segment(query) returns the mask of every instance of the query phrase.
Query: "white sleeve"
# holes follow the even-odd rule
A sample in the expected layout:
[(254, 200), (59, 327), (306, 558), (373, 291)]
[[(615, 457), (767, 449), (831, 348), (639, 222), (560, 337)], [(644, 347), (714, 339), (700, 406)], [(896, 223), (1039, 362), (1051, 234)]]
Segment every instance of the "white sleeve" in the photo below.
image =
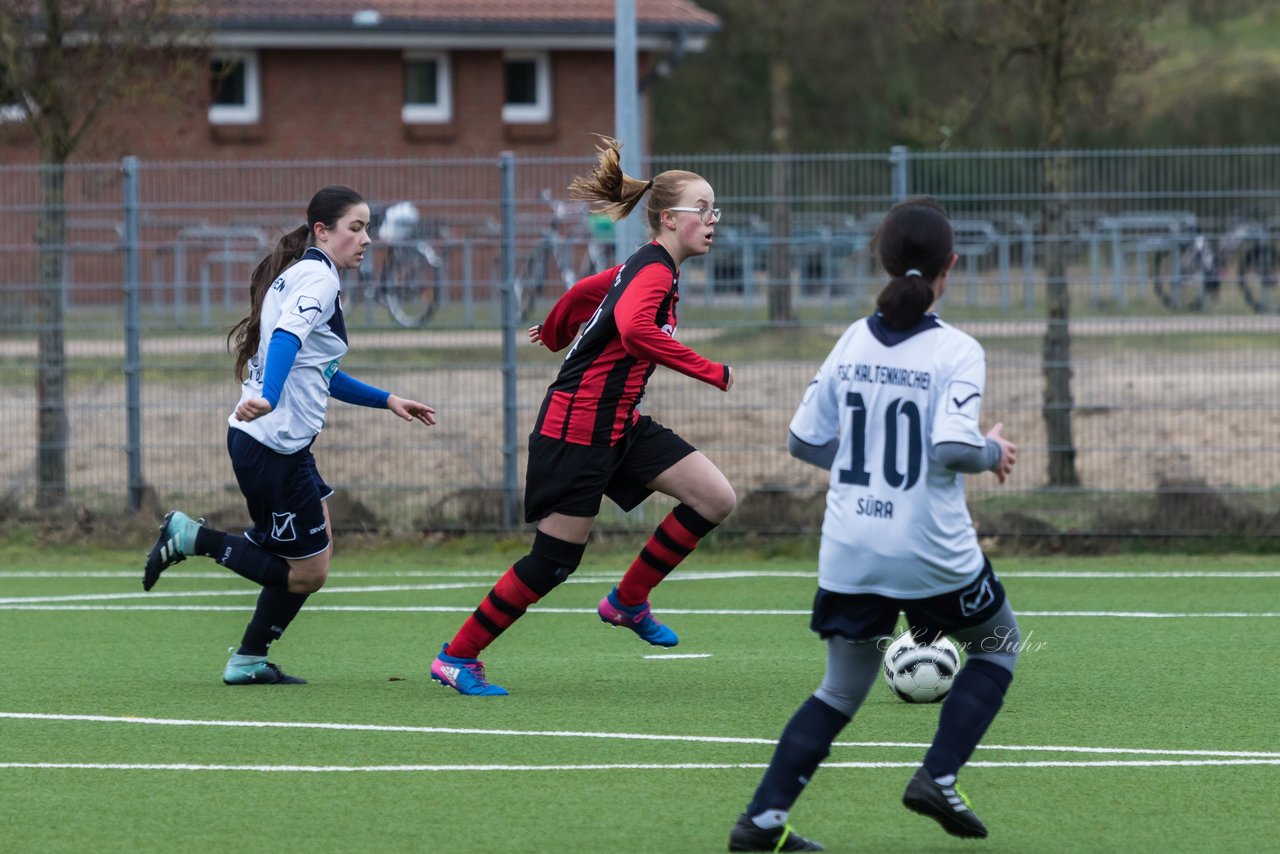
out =
[(979, 428), (979, 420), (982, 398), (985, 387), (985, 355), (980, 345), (968, 338), (967, 346), (959, 347), (959, 356), (947, 372), (941, 389), (942, 399), (936, 409), (931, 431), (931, 446), (947, 442), (957, 442), (976, 447), (985, 446), (985, 440)]
[(837, 368), (847, 340), (853, 333), (854, 328), (850, 327), (833, 348), (813, 379), (806, 388), (799, 406), (790, 424), (790, 434), (809, 445), (822, 446), (839, 435), (840, 409), (838, 403), (838, 384)]
[(290, 276), (285, 277), (287, 291), (281, 300), (281, 312), (275, 328), (289, 332), (297, 336), (300, 341), (305, 341), (310, 332), (319, 327), (323, 321), (332, 317), (339, 290), (337, 279), (321, 268), (312, 269), (312, 265), (304, 263), (295, 267)]

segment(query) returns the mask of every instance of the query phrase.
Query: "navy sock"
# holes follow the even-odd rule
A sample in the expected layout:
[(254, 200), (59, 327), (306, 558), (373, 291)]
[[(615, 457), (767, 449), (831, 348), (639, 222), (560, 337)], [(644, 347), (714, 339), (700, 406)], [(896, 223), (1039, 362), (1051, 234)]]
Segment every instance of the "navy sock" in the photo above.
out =
[(981, 739), (1001, 708), (1004, 696), (1014, 676), (1010, 671), (992, 662), (972, 657), (961, 670), (943, 703), (935, 736), (923, 762), (927, 772), (935, 778), (949, 774), (957, 774), (962, 766), (969, 760)]
[(819, 765), (830, 754), (830, 745), (851, 718), (838, 711), (815, 697), (810, 696), (799, 708), (785, 727), (772, 758), (747, 810), (748, 815), (755, 816), (769, 809), (789, 810), (798, 798)]
[(224, 539), (228, 535), (224, 532), (201, 525), (198, 529), (195, 537), (194, 546), (195, 554), (217, 559), (222, 552)]
[(237, 653), (243, 655), (266, 655), (270, 644), (279, 639), (307, 599), (308, 595), (293, 593), (278, 587), (266, 587), (261, 591), (254, 614), (247, 626)]
[(286, 560), (270, 553), (243, 536), (225, 534), (219, 547), (214, 556), (218, 563), (265, 588), (286, 588), (288, 583), (289, 565)]

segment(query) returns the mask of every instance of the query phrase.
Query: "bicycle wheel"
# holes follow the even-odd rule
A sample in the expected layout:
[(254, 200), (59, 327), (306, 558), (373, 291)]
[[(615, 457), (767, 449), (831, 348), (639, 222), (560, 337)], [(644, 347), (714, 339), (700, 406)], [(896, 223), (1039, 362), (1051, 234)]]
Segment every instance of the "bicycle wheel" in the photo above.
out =
[(1238, 284), (1246, 302), (1253, 311), (1260, 313), (1280, 313), (1280, 301), (1277, 297), (1276, 290), (1275, 256), (1273, 248), (1269, 244), (1256, 243), (1247, 247), (1241, 255), (1237, 270)]
[(1216, 286), (1216, 273), (1213, 268), (1212, 256), (1193, 245), (1187, 247), (1154, 253), (1152, 261), (1153, 287), (1162, 304), (1173, 310), (1200, 311), (1204, 306), (1206, 292)]
[(527, 257), (517, 273), (514, 285), (519, 320), (523, 323), (535, 315), (537, 301), (541, 294), (546, 279), (547, 253), (544, 248), (540, 247)]
[(442, 290), (440, 265), (427, 259), (425, 252), (415, 247), (405, 247), (392, 251), (382, 277), (388, 308), (392, 316), (400, 325), (411, 328), (423, 325), (433, 316), (439, 305)]

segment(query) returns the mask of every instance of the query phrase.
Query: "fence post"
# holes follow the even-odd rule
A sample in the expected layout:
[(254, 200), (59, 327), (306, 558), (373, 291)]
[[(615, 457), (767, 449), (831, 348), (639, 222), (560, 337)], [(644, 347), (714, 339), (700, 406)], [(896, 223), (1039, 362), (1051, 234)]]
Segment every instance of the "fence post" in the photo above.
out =
[(123, 222), (125, 325), (125, 351), (124, 370), (126, 382), (126, 444), (128, 500), (128, 512), (135, 513), (141, 509), (144, 487), (142, 467), (141, 374), (140, 341), (139, 213), (138, 160), (136, 156), (125, 156), (122, 161), (123, 185)]
[(892, 202), (896, 203), (906, 198), (909, 193), (908, 168), (909, 156), (908, 150), (905, 146), (897, 145), (890, 148), (889, 161), (891, 168), (891, 194)]
[(502, 343), (503, 409), (503, 528), (510, 531), (517, 523), (517, 508), (520, 503), (518, 491), (518, 429), (516, 344), (517, 310), (515, 296), (516, 209), (515, 155), (508, 150), (500, 155), (499, 165), (501, 178), (501, 309)]

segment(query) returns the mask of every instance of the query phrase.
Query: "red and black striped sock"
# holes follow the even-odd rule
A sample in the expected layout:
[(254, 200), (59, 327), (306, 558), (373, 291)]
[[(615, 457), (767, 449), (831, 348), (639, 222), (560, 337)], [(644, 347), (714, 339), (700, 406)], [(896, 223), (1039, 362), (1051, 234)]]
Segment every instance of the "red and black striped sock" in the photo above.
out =
[(540, 531), (536, 534), (531, 552), (508, 569), (459, 630), (445, 650), (446, 654), (462, 658), (474, 658), (525, 613), (528, 608), (546, 595), (573, 572), (580, 563), (585, 546), (557, 539)]
[(458, 631), (446, 649), (448, 655), (464, 658), (475, 658), (499, 635), (524, 614), (528, 607), (541, 598), (520, 581), (513, 566), (507, 570)]
[(694, 550), (700, 540), (718, 525), (706, 519), (684, 503), (676, 506), (660, 524), (618, 584), (618, 600), (625, 606), (636, 606), (648, 600), (650, 592), (684, 559)]

